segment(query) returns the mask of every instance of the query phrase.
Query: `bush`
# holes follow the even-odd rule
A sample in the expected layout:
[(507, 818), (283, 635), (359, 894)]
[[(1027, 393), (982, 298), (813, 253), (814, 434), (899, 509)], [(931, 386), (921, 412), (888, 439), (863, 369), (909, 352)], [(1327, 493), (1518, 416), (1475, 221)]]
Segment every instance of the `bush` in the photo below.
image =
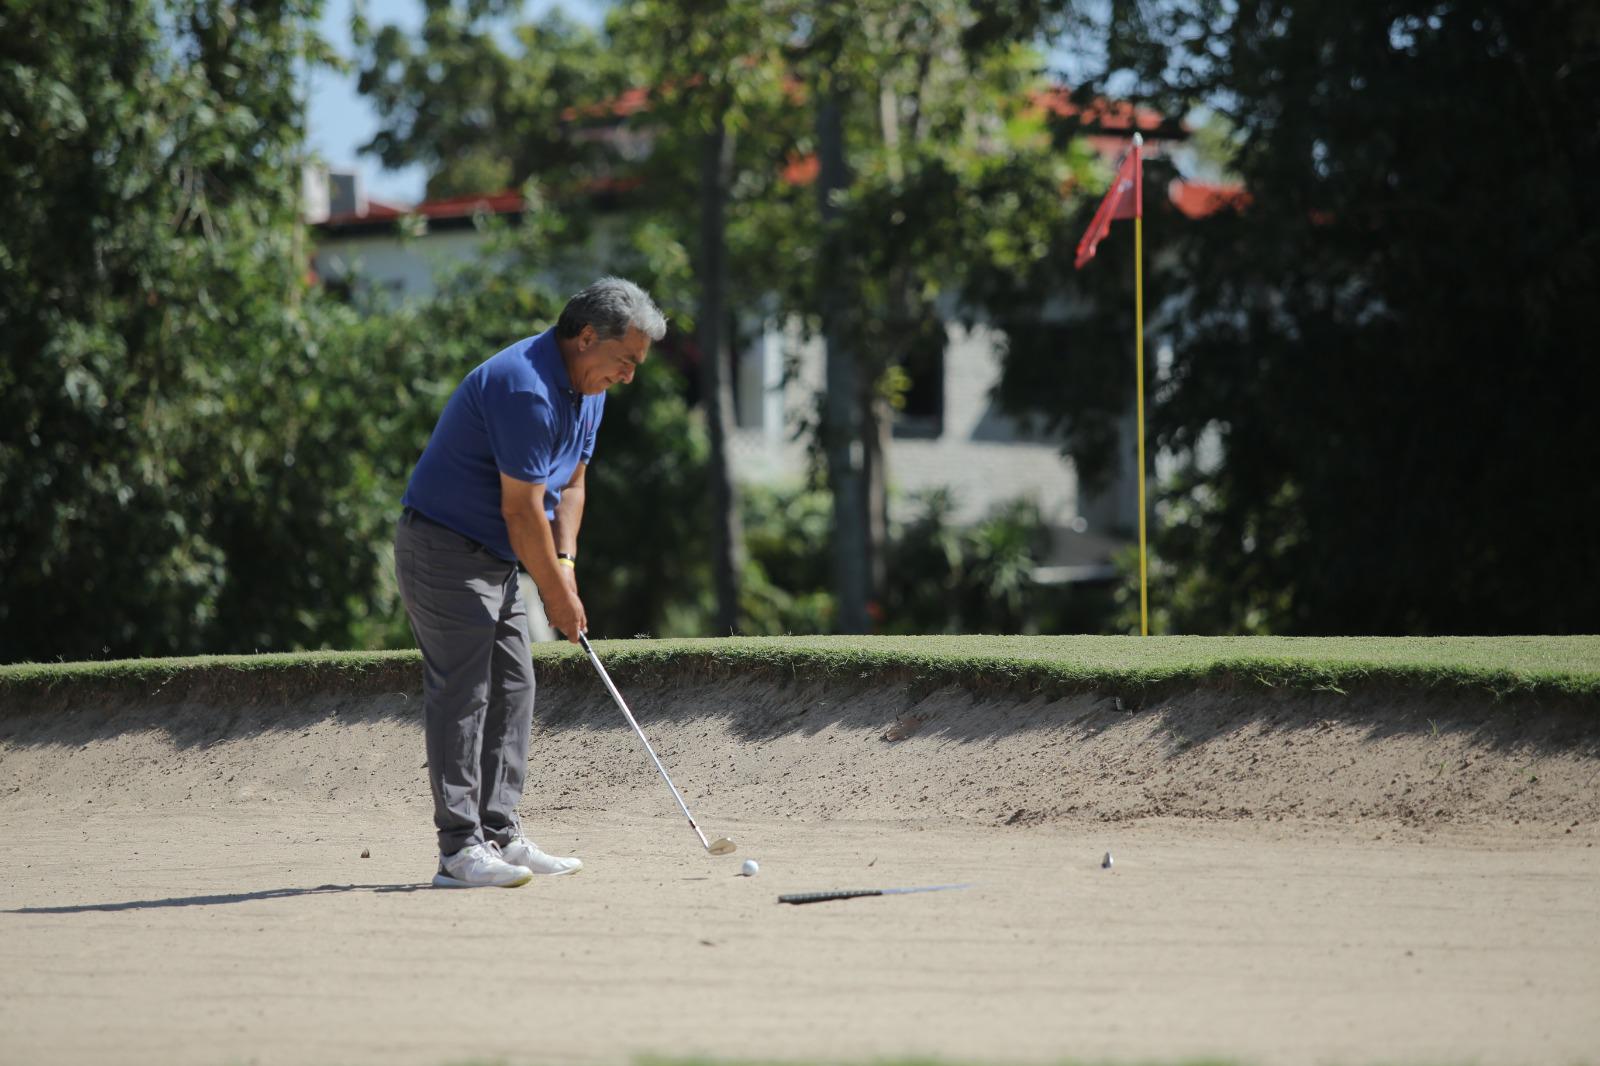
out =
[[(891, 527), (885, 586), (881, 600), (871, 606), (880, 633), (1036, 632), (1061, 594), (1035, 584), (1032, 570), (1048, 548), (1048, 530), (1032, 500), (1015, 500), (1000, 505), (976, 525), (961, 528), (953, 520), (954, 504), (948, 490), (926, 493), (917, 499), (914, 517)], [(821, 490), (780, 491), (764, 487), (746, 487), (743, 514), (747, 557), (742, 612), (747, 633), (766, 635), (830, 631), (834, 615), (830, 581), (831, 500)]]

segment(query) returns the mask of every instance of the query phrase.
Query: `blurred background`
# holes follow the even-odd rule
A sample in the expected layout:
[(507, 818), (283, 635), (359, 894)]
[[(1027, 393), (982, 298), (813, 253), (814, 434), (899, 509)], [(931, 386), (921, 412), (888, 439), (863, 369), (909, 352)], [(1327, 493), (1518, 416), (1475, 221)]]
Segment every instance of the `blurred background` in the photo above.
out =
[(612, 394), (591, 475), (579, 583), (596, 635), (1139, 631), (1132, 224), (1118, 223), (1082, 272), (1073, 252), (1135, 132), (1145, 138), (1144, 254), (1152, 632), (1212, 634), (1572, 633), (1600, 630), (1600, 375), (1591, 317), (1600, 288), (1600, 11), (1591, 2), (1247, 0), (506, 1), (502, 0), (0, 0), (0, 661), (412, 645), (393, 585), (389, 542), (402, 488), (450, 391), (473, 365), (551, 324), (569, 294), (604, 272), (631, 277), (654, 293), (672, 327), (637, 380)]

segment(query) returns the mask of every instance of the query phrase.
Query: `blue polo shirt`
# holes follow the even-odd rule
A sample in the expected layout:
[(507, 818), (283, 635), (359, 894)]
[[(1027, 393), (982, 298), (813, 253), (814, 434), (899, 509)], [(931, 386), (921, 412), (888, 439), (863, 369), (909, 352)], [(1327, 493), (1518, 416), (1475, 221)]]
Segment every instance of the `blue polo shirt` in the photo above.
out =
[(545, 484), (545, 511), (550, 519), (579, 462), (590, 462), (606, 395), (582, 396), (573, 388), (552, 329), (509, 346), (471, 371), (452, 394), (410, 479), (402, 504), (480, 544), (500, 558), (516, 561), (501, 509), (500, 473), (522, 481)]

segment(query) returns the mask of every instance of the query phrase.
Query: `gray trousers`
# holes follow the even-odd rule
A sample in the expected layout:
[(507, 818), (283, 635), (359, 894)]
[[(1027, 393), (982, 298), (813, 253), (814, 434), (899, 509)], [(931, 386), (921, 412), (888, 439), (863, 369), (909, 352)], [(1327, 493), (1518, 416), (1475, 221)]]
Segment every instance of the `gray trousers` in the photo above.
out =
[(440, 852), (447, 855), (486, 840), (506, 845), (521, 831), (517, 812), (526, 780), (535, 688), (524, 601), (520, 593), (516, 567), (456, 533), (407, 508), (396, 527), (395, 554), (399, 590), (424, 663), (424, 717), (426, 752)]

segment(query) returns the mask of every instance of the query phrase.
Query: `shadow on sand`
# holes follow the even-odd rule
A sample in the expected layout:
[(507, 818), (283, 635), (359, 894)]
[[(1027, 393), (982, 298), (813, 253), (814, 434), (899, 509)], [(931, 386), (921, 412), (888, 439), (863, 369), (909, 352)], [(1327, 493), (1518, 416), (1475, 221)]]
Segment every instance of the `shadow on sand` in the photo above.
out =
[[(1175, 754), (1242, 730), (1262, 727), (1279, 734), (1323, 730), (1331, 723), (1358, 724), (1372, 741), (1401, 736), (1464, 735), (1487, 750), (1600, 755), (1600, 719), (1593, 699), (1517, 696), (1498, 700), (1486, 693), (1397, 687), (1377, 682), (1338, 692), (1213, 683), (1174, 685), (1121, 694), (1111, 690), (1048, 694), (952, 685), (934, 687), (892, 679), (652, 678), (623, 669), (615, 676), (645, 728), (664, 721), (721, 720), (744, 742), (810, 736), (836, 726), (882, 734), (914, 721), (918, 730), (955, 742), (989, 742), (1016, 734), (1067, 729), (1083, 737), (1116, 730), (1138, 715), (1157, 715)], [(303, 733), (329, 723), (350, 726), (389, 723), (420, 730), (421, 693), (394, 690), (375, 695), (317, 694), (286, 702), (260, 702), (245, 691), (197, 702), (65, 700), (61, 707), (24, 709), (0, 707), (0, 747), (58, 747), (70, 751), (126, 734), (161, 732), (179, 749), (203, 749), (229, 741)], [(627, 727), (599, 684), (588, 677), (563, 675), (557, 683), (541, 687), (536, 712), (537, 727), (553, 731), (626, 731)]]
[(313, 887), (272, 889), (252, 892), (141, 900), (109, 903), (17, 908), (0, 911), (9, 914), (71, 914), (101, 912), (116, 912), (181, 907), (226, 905), (261, 900), (354, 892), (389, 893), (406, 893), (433, 888), (429, 883), (379, 885), (355, 884), (326, 884)]

